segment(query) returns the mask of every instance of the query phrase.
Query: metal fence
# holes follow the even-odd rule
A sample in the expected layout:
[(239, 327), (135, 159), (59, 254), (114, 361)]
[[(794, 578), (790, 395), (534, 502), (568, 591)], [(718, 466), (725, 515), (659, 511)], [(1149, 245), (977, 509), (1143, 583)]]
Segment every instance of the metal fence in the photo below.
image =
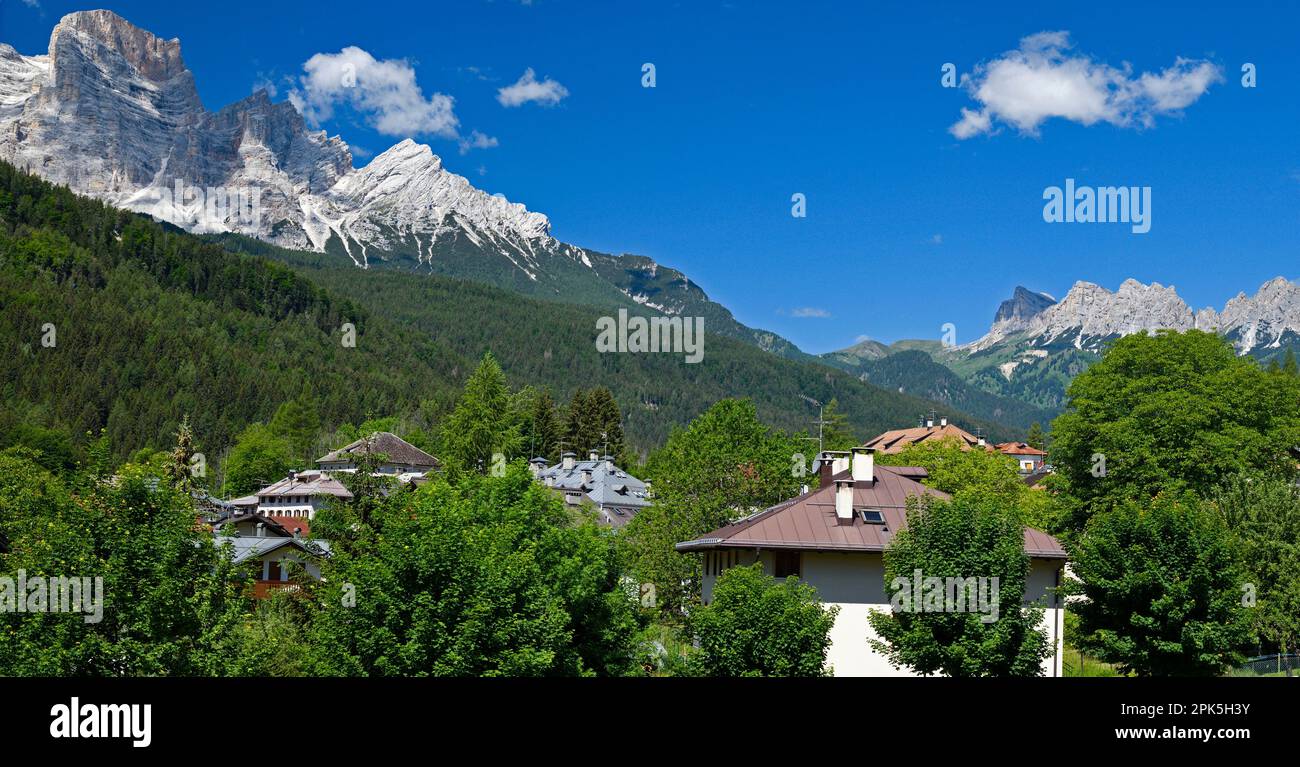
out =
[(1276, 654), (1253, 657), (1234, 669), (1234, 676), (1293, 676), (1300, 677), (1300, 655), (1293, 654)]

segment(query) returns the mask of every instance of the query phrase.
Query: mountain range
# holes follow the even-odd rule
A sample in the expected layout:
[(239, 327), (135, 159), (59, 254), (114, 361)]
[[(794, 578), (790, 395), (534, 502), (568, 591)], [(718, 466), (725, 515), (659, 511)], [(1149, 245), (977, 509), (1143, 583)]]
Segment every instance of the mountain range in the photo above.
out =
[(482, 281), (529, 295), (591, 305), (640, 307), (660, 313), (705, 317), (711, 330), (795, 359), (806, 356), (778, 334), (745, 327), (682, 273), (642, 256), (607, 254), (564, 243), (551, 236), (548, 217), (472, 186), (466, 178), (448, 171), (429, 147), (406, 139), (356, 169), (349, 146), (339, 137), (311, 130), (291, 102), (273, 103), (263, 89), (214, 113), (203, 106), (177, 40), (164, 40), (107, 10), (69, 13), (53, 29), (46, 54), (26, 55), (0, 43), (0, 159), (118, 207), (147, 214), (195, 233), (247, 235), (287, 249), (333, 253), (361, 267), (392, 266)]
[[(1092, 282), (1078, 281), (1061, 300), (1021, 286), (998, 308), (989, 331), (975, 342), (949, 348), (936, 341), (906, 341), (887, 346), (869, 340), (823, 357), (835, 365), (863, 374), (866, 380), (951, 404), (991, 417), (1009, 406), (1005, 400), (1035, 406), (1049, 416), (1062, 408), (1069, 382), (1098, 358), (1108, 342), (1127, 335), (1166, 329), (1182, 331), (1194, 329), (1218, 333), (1230, 341), (1238, 353), (1269, 361), (1300, 344), (1300, 284), (1279, 276), (1263, 284), (1252, 296), (1243, 292), (1228, 301), (1220, 312), (1210, 307), (1195, 311), (1179, 297), (1174, 287), (1128, 279), (1113, 292)], [(972, 388), (1000, 399), (972, 405), (976, 397), (948, 379), (940, 392), (926, 386), (945, 379), (933, 370), (917, 375), (926, 366), (916, 355), (923, 354)]]
[[(893, 395), (910, 395), (982, 419), (1022, 428), (1032, 421), (1046, 422), (1064, 406), (1066, 386), (1116, 337), (1163, 328), (1210, 330), (1228, 337), (1240, 353), (1267, 359), (1300, 342), (1300, 286), (1280, 277), (1215, 309), (1192, 310), (1172, 287), (1127, 280), (1114, 292), (1093, 283), (1078, 281), (1061, 300), (1020, 286), (999, 306), (988, 333), (968, 345), (951, 347), (926, 339), (887, 344), (865, 340), (841, 351), (811, 356), (777, 334), (745, 326), (681, 272), (643, 256), (605, 254), (555, 239), (546, 215), (486, 192), (446, 169), (430, 148), (407, 138), (357, 169), (349, 146), (339, 137), (311, 129), (295, 107), (260, 91), (214, 112), (203, 106), (177, 40), (164, 40), (106, 10), (71, 13), (54, 26), (46, 53), (27, 56), (0, 42), (0, 159), (86, 196), (164, 221), (233, 249), (288, 262), (339, 292), (372, 301), (371, 310), (423, 328), (432, 308), (423, 315), (398, 312), (336, 272), (336, 268), (471, 281), (532, 298), (603, 310), (624, 306), (648, 313), (705, 317), (708, 331), (821, 370), (835, 368)], [(416, 295), (420, 285), (399, 280), (389, 290)]]

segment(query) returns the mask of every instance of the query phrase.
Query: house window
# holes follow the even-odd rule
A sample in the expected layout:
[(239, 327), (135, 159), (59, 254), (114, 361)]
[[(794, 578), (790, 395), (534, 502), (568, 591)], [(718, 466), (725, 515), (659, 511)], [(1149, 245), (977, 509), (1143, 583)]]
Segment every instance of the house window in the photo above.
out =
[(787, 551), (779, 550), (774, 553), (774, 574), (776, 578), (781, 579), (791, 576), (800, 576), (800, 552), (796, 551)]

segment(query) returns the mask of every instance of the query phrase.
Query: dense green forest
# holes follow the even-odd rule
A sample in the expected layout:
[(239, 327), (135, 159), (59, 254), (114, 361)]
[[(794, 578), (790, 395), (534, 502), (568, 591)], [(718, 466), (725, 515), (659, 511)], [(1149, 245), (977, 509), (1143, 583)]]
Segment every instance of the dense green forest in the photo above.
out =
[[(196, 441), (208, 455), (221, 455), (248, 423), (268, 422), (281, 404), (309, 393), (325, 430), (382, 416), (417, 419), (424, 428), (449, 413), (452, 397), (485, 351), (493, 351), (513, 386), (549, 387), (557, 401), (568, 401), (577, 390), (607, 385), (622, 408), (628, 446), (643, 455), (716, 401), (729, 396), (750, 396), (764, 420), (789, 431), (808, 429), (817, 409), (808, 400), (835, 400), (858, 438), (912, 422), (933, 403), (876, 388), (822, 365), (785, 359), (733, 338), (708, 334), (701, 364), (685, 364), (680, 354), (600, 354), (594, 347), (595, 321), (603, 310), (529, 298), (481, 284), (393, 270), (361, 270), (320, 255), (287, 252), (247, 241), (208, 242), (174, 228), (79, 196), (0, 163), (0, 335), (3, 339), (0, 446), (44, 440), (81, 442), (103, 429), (120, 455), (168, 444), (184, 414), (189, 414)], [(995, 438), (1013, 435), (997, 423), (964, 421)]]
[[(219, 240), (234, 251), (255, 253), (280, 260), (334, 294), (347, 297), (375, 314), (425, 332), (469, 360), (491, 350), (513, 383), (548, 387), (563, 401), (581, 386), (606, 385), (612, 392), (624, 411), (624, 429), (632, 446), (643, 452), (664, 442), (673, 427), (685, 424), (720, 399), (738, 396), (751, 397), (764, 421), (789, 431), (811, 430), (818, 409), (807, 398), (826, 403), (835, 398), (859, 442), (884, 430), (911, 425), (936, 403), (872, 386), (847, 373), (822, 364), (782, 358), (734, 338), (708, 333), (702, 363), (685, 365), (680, 354), (601, 354), (594, 345), (596, 319), (605, 312), (596, 308), (528, 298), (495, 287), (439, 276), (382, 268), (365, 271), (327, 255), (288, 251), (244, 238), (224, 236)], [(978, 428), (995, 440), (1022, 436), (1019, 430), (994, 421), (969, 418), (948, 410), (955, 420), (973, 431)]]
[[(0, 370), (3, 374), (0, 446), (53, 433), (78, 439), (103, 428), (120, 454), (169, 444), (183, 415), (188, 413), (202, 450), (221, 451), (248, 422), (269, 419), (279, 405), (310, 387), (327, 423), (358, 422), (370, 415), (417, 408), (422, 402), (447, 403), (472, 367), (429, 335), (405, 333), (350, 301), (338, 299), (280, 265), (259, 258), (237, 255), (144, 217), (116, 210), (0, 164)], [(356, 346), (345, 346), (345, 322), (356, 327)]]

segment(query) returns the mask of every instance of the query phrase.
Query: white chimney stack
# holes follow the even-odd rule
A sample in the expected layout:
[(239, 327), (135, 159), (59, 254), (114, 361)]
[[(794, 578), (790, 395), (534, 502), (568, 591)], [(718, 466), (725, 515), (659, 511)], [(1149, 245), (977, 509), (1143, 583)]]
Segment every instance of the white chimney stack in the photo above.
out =
[(570, 472), (574, 469), (576, 456), (571, 452), (565, 452), (562, 457), (562, 461), (563, 471)]
[(835, 506), (837, 521), (841, 524), (851, 524), (853, 520), (853, 490), (854, 482), (850, 480), (835, 480)]
[(837, 475), (850, 469), (850, 454), (845, 451), (828, 451), (827, 455), (831, 458), (832, 474)]
[(851, 474), (853, 482), (860, 482), (868, 485), (874, 483), (874, 448), (856, 447), (852, 449), (852, 470)]
[(926, 428), (933, 428), (934, 424), (934, 423), (933, 419), (927, 418), (926, 421)]
[(948, 420), (946, 416), (945, 417), (941, 417), (940, 422), (941, 427), (946, 427), (948, 422)]

